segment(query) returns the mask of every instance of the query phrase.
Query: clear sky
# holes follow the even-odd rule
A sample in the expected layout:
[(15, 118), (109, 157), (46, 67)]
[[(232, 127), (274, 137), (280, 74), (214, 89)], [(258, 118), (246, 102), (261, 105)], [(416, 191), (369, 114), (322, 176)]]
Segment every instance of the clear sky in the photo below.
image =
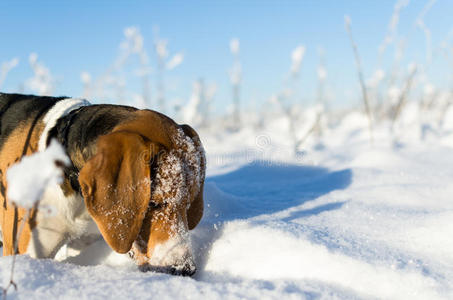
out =
[[(192, 83), (199, 78), (218, 87), (215, 104), (220, 110), (230, 104), (231, 94), (228, 72), (233, 60), (229, 47), (230, 39), (236, 37), (240, 40), (240, 57), (243, 71), (242, 98), (245, 106), (255, 103), (261, 104), (284, 87), (291, 63), (290, 54), (300, 44), (307, 48), (302, 67), (300, 86), (301, 94), (307, 103), (313, 101), (317, 83), (316, 71), (319, 61), (318, 49), (323, 46), (328, 74), (327, 82), (335, 104), (349, 104), (357, 101), (358, 87), (353, 55), (344, 26), (344, 14), (352, 18), (352, 30), (362, 58), (366, 77), (371, 77), (377, 67), (378, 48), (385, 37), (395, 2), (386, 0), (372, 0), (252, 1), (87, 1), (44, 1), (0, 0), (0, 62), (17, 57), (20, 61), (19, 65), (11, 71), (1, 89), (8, 92), (16, 91), (26, 79), (33, 75), (27, 61), (30, 53), (35, 52), (57, 80), (56, 95), (80, 96), (82, 92), (81, 72), (88, 71), (95, 77), (100, 75), (113, 63), (119, 52), (119, 45), (123, 38), (123, 29), (129, 26), (139, 27), (145, 39), (145, 46), (152, 60), (150, 65), (155, 68), (154, 55), (152, 51), (153, 27), (159, 26), (160, 36), (167, 39), (170, 53), (182, 51), (184, 55), (183, 63), (165, 75), (169, 98), (189, 99), (191, 93)], [(438, 0), (424, 18), (424, 22), (431, 32), (433, 59), (427, 72), (431, 81), (440, 86), (448, 86), (452, 68), (439, 49), (443, 40), (452, 48), (451, 34), (453, 27), (453, 0)], [(413, 0), (402, 11), (397, 35), (407, 41), (402, 66), (414, 61), (426, 65), (426, 47), (424, 32), (414, 23), (428, 1)], [(388, 71), (394, 55), (393, 43), (385, 53), (382, 68)], [(151, 73), (151, 88), (155, 90), (155, 73)], [(134, 78), (129, 76), (127, 84), (134, 87)]]

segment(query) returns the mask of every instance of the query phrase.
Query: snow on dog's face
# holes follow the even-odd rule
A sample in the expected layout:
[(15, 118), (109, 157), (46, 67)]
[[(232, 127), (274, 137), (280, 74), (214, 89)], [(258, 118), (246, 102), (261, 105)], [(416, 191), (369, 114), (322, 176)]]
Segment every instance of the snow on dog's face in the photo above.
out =
[(111, 248), (120, 253), (129, 252), (143, 271), (152, 270), (181, 275), (191, 275), (196, 271), (191, 249), (188, 229), (194, 228), (201, 218), (203, 209), (202, 191), (205, 163), (204, 153), (197, 135), (190, 127), (182, 125), (173, 136), (173, 149), (169, 150), (161, 144), (155, 143), (138, 134), (122, 131), (114, 132), (98, 139), (96, 155), (81, 169), (79, 179), (88, 210), (98, 226), (104, 238)]

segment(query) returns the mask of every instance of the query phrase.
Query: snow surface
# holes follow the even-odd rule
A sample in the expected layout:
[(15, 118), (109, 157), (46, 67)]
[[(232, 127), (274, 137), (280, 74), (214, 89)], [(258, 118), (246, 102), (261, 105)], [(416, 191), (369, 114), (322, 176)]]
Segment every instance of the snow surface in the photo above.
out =
[[(401, 122), (393, 126), (385, 123), (375, 127), (374, 142), (370, 144), (367, 118), (359, 113), (351, 113), (317, 139), (311, 137), (304, 145), (304, 150), (294, 155), (288, 137), (287, 121), (279, 117), (260, 130), (249, 126), (236, 133), (223, 134), (199, 131), (208, 157), (208, 170), (205, 188), (205, 214), (200, 224), (192, 233), (192, 243), (198, 271), (192, 279), (156, 273), (140, 273), (128, 257), (114, 253), (100, 240), (78, 255), (59, 262), (52, 260), (35, 260), (25, 256), (18, 257), (14, 279), (18, 286), (18, 291), (9, 290), (9, 299), (292, 299), (453, 299), (453, 178), (452, 131), (439, 131), (431, 126), (414, 126), (412, 122), (421, 122), (419, 118), (401, 117)], [(4, 287), (8, 281), (11, 257), (2, 257), (0, 261), (0, 277)]]

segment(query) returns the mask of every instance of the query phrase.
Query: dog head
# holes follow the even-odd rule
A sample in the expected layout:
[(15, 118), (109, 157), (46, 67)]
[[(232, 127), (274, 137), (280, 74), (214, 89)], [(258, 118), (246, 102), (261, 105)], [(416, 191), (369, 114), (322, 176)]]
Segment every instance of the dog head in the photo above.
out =
[[(136, 123), (118, 128), (111, 133), (100, 137), (97, 142), (95, 155), (89, 159), (80, 172), (79, 181), (84, 199), (88, 210), (106, 241), (113, 250), (120, 253), (130, 252), (142, 271), (153, 270), (182, 275), (193, 275), (195, 268), (188, 230), (194, 228), (200, 220), (203, 212), (203, 185), (205, 174), (205, 155), (198, 136), (193, 129), (186, 125), (179, 126), (166, 120), (155, 123), (148, 116), (146, 124), (139, 125), (143, 118)], [(156, 135), (156, 130), (165, 130), (165, 133)]]

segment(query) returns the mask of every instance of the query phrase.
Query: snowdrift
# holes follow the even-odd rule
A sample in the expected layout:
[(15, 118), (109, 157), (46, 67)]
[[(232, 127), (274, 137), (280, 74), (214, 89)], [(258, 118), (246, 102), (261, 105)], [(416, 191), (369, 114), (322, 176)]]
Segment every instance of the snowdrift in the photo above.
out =
[[(113, 253), (101, 240), (76, 256), (53, 260), (36, 260), (19, 255), (14, 278), (19, 290), (8, 292), (8, 299), (148, 299), (306, 299), (329, 298), (354, 299), (451, 299), (453, 295), (453, 209), (453, 170), (452, 146), (453, 135), (447, 131), (441, 134), (434, 131), (413, 130), (414, 126), (397, 125), (398, 135), (385, 124), (375, 129), (374, 141), (370, 144), (366, 118), (358, 113), (349, 115), (321, 136), (308, 140), (301, 152), (292, 154), (284, 124), (272, 124), (272, 128), (255, 129), (248, 127), (233, 133), (220, 135), (205, 131), (200, 134), (208, 153), (208, 175), (205, 187), (205, 214), (200, 224), (192, 233), (192, 244), (199, 269), (193, 279), (154, 273), (140, 273), (126, 256)], [(11, 257), (1, 257), (0, 262), (0, 277), (3, 287), (8, 283)]]

